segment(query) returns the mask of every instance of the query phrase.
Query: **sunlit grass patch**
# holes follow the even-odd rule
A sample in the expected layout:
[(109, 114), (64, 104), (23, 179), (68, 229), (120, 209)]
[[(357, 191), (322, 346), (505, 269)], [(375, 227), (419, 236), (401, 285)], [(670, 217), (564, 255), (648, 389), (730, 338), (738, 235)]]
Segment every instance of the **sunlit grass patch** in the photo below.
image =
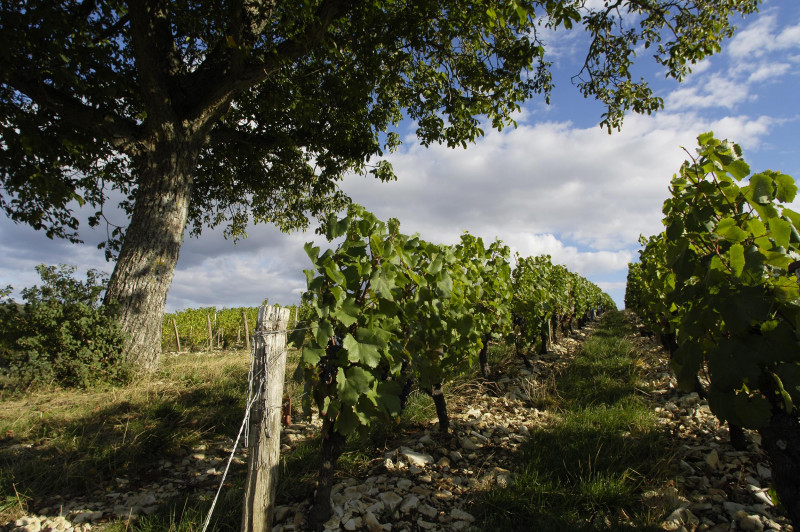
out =
[(610, 313), (584, 345), (575, 360), (559, 377), (548, 397), (553, 402), (551, 422), (534, 430), (519, 456), (513, 482), (508, 487), (491, 489), (472, 509), (479, 516), (484, 530), (658, 530), (661, 517), (641, 503), (641, 494), (671, 477), (671, 443), (660, 428), (650, 407), (640, 396), (639, 355), (630, 343), (622, 338), (628, 331), (623, 314)]

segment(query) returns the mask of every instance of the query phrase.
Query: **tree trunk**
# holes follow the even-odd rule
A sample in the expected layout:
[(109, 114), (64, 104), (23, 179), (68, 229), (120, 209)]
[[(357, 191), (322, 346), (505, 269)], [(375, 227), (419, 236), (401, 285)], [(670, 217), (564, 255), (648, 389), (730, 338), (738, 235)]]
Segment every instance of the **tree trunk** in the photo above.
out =
[(559, 320), (557, 314), (553, 314), (551, 321), (550, 328), (549, 326), (550, 332), (551, 342), (554, 343), (558, 342), (558, 328)]
[(335, 467), (338, 460), (345, 448), (346, 438), (334, 430), (332, 421), (328, 421), (327, 417), (323, 420), (321, 450), (321, 457), (317, 488), (314, 503), (309, 512), (309, 523), (311, 530), (322, 530), (324, 523), (328, 521), (332, 515), (331, 500), (331, 492)]
[(134, 160), (139, 186), (136, 192), (134, 208), (113, 273), (109, 281), (105, 297), (106, 304), (115, 301), (119, 304), (119, 319), (122, 330), (126, 335), (125, 359), (140, 369), (151, 371), (157, 369), (161, 351), (162, 318), (166, 299), (177, 262), (187, 219), (192, 187), (192, 173), (196, 164), (197, 152), (188, 143), (174, 140), (174, 132), (172, 140), (159, 142), (152, 149)]
[(433, 399), (439, 423), (439, 429), (441, 433), (448, 433), (449, 429), (449, 417), (447, 411), (445, 398), (440, 384), (438, 385), (434, 385), (431, 390), (426, 390), (429, 396)]
[(540, 354), (546, 354), (550, 345), (551, 340), (550, 325), (551, 324), (550, 319), (544, 319), (542, 324), (541, 335), (541, 341)]
[(759, 430), (762, 437), (762, 445), (770, 456), (772, 467), (772, 475), (777, 493), (793, 524), (796, 529), (800, 528), (800, 420), (795, 416), (780, 411), (773, 414), (772, 418), (767, 426)]
[(491, 333), (484, 335), (483, 341), (483, 345), (479, 353), (479, 361), (483, 378), (489, 379), (490, 375), (490, 368), (488, 362), (488, 347), (489, 341), (491, 337)]

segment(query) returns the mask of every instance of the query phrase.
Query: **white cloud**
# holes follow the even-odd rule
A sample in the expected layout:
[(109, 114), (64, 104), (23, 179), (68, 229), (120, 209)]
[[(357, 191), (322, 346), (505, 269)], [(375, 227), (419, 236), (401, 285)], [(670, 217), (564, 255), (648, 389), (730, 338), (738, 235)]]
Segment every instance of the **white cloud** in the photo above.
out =
[(774, 12), (763, 13), (745, 28), (737, 32), (728, 46), (728, 51), (734, 58), (745, 61), (759, 58), (772, 52), (789, 50), (793, 48), (800, 48), (800, 22), (784, 27), (778, 31), (778, 13)]
[[(665, 108), (673, 110), (699, 109), (717, 107), (732, 109), (738, 104), (750, 99), (749, 86), (726, 76), (715, 74), (706, 80), (702, 80), (698, 85), (678, 89), (669, 94), (665, 99)], [(692, 79), (697, 82), (697, 77)]]
[(792, 67), (789, 63), (768, 63), (759, 67), (750, 74), (747, 79), (748, 83), (751, 83), (765, 81), (771, 79), (780, 77), (786, 74)]

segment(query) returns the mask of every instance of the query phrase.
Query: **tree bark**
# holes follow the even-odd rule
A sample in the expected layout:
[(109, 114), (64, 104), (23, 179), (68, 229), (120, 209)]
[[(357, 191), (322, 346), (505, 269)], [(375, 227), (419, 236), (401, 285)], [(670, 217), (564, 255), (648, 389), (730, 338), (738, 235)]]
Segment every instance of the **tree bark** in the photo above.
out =
[(772, 467), (772, 474), (777, 493), (796, 530), (800, 527), (800, 420), (795, 416), (781, 411), (774, 412), (768, 426), (759, 430), (762, 437), (763, 446), (770, 456)]
[(433, 399), (439, 423), (439, 432), (446, 434), (449, 430), (449, 417), (447, 411), (445, 398), (440, 384), (438, 385), (434, 385), (431, 390), (426, 390), (429, 396)]
[(541, 341), (540, 354), (546, 354), (550, 346), (551, 340), (551, 330), (550, 332), (551, 323), (550, 319), (544, 319), (542, 324), (541, 337)]
[(145, 371), (153, 371), (158, 367), (161, 351), (162, 320), (166, 298), (174, 273), (187, 219), (192, 187), (192, 172), (196, 165), (197, 151), (190, 143), (176, 141), (173, 134), (173, 140), (156, 143), (152, 149), (134, 159), (135, 171), (139, 173), (139, 187), (135, 196), (135, 205), (113, 273), (109, 281), (105, 297), (105, 303), (119, 303), (119, 321), (127, 339), (124, 356), (128, 362)]
[(312, 530), (322, 530), (325, 522), (329, 520), (332, 514), (331, 501), (331, 492), (335, 467), (338, 460), (345, 448), (346, 438), (334, 430), (333, 421), (329, 421), (327, 417), (323, 420), (320, 465), (317, 488), (314, 503), (309, 512), (309, 523)]
[(491, 373), (488, 361), (488, 347), (489, 341), (491, 337), (491, 333), (484, 335), (483, 341), (483, 345), (479, 353), (479, 361), (483, 378), (488, 379)]

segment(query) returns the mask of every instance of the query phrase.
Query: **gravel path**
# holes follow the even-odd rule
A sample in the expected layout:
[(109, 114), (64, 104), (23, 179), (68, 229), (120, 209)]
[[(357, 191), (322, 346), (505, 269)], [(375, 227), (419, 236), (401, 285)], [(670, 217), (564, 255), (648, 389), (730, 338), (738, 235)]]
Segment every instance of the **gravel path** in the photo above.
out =
[[(326, 525), (328, 530), (410, 531), (425, 530), (469, 530), (475, 519), (464, 506), (474, 492), (495, 484), (506, 485), (513, 480), (512, 456), (536, 426), (549, 422), (551, 414), (529, 406), (572, 359), (586, 333), (577, 333), (574, 337), (561, 340), (552, 353), (537, 358), (531, 371), (516, 361), (497, 382), (471, 385), (460, 390), (458, 400), (449, 399), (452, 436), (440, 436), (435, 422), (395, 443), (383, 456), (376, 457), (375, 465), (365, 478), (343, 478), (332, 488), (333, 516)], [(785, 517), (774, 506), (766, 493), (770, 480), (770, 471), (766, 456), (760, 449), (758, 435), (747, 431), (748, 451), (736, 452), (728, 442), (728, 432), (709, 411), (707, 403), (695, 394), (679, 394), (664, 355), (647, 339), (635, 337), (630, 339), (647, 354), (650, 365), (646, 370), (652, 392), (651, 397), (660, 422), (678, 441), (681, 475), (658, 490), (644, 493), (646, 503), (668, 515), (662, 529), (695, 532), (793, 530)], [(153, 513), (164, 500), (187, 492), (208, 493), (215, 491), (234, 441), (227, 438), (198, 447), (178, 461), (161, 460), (156, 466), (166, 474), (152, 482), (120, 478), (86, 496), (55, 498), (30, 516), (0, 526), (1, 531), (29, 532), (102, 530), (107, 520)], [(290, 506), (277, 506), (274, 532), (303, 531), (309, 500)], [(310, 437), (319, 429), (316, 423), (297, 423), (283, 430), (282, 440), (287, 449)], [(234, 460), (240, 467), (247, 458), (240, 450)]]

